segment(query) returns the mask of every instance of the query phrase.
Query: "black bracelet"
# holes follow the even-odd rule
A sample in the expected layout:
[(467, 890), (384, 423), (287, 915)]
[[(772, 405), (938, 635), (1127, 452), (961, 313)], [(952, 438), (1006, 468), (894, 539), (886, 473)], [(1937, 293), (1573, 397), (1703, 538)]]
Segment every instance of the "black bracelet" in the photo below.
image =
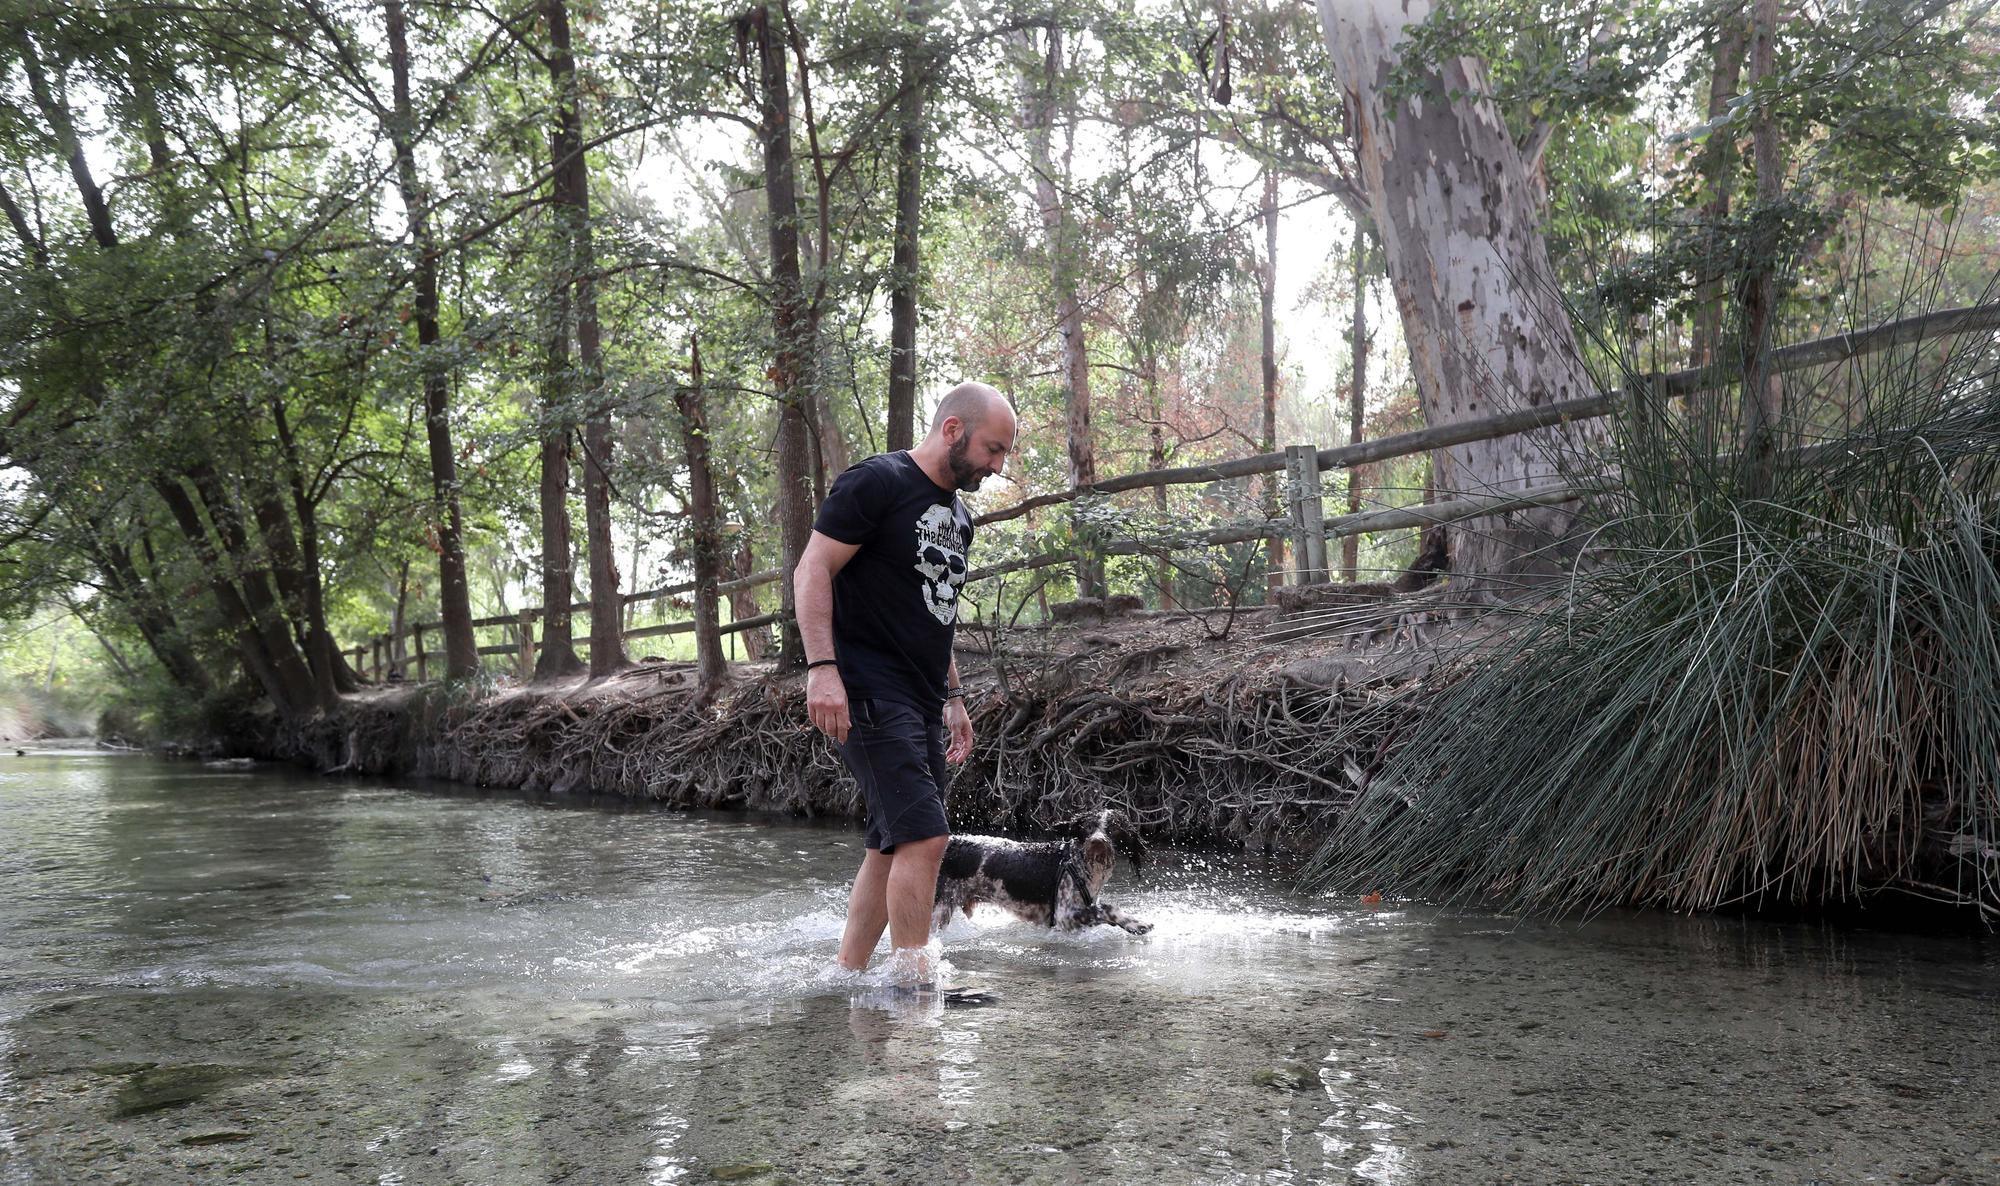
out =
[(805, 666), (808, 671), (818, 667), (837, 664), (837, 659), (833, 658), (826, 658), (810, 662)]
[(949, 688), (946, 693), (944, 699), (947, 701), (953, 698), (963, 698), (965, 694), (962, 688)]

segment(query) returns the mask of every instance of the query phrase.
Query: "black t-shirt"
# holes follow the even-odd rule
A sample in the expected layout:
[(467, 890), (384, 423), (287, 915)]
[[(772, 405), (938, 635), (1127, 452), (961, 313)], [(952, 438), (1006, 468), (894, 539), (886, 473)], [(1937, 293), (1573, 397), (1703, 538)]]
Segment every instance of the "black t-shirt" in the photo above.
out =
[(850, 698), (891, 698), (934, 716), (942, 712), (960, 589), (965, 580), (972, 533), (971, 519), (955, 492), (939, 488), (906, 451), (873, 456), (848, 468), (836, 479), (819, 510), (813, 529), (837, 541), (860, 546), (834, 579), (833, 635), (839, 670)]

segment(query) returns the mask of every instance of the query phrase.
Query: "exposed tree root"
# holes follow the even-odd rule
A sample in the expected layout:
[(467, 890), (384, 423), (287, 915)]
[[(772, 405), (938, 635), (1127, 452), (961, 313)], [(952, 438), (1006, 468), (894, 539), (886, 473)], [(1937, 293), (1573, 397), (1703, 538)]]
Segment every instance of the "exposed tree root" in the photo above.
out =
[[(1197, 626), (1139, 628), (1124, 635), (1031, 632), (991, 640), (986, 667), (968, 669), (977, 742), (972, 758), (954, 774), (949, 799), (954, 828), (1032, 831), (1082, 809), (1117, 806), (1155, 837), (1294, 846), (1322, 833), (1386, 752), (1399, 713), (1383, 710), (1420, 687), (1410, 669), (1381, 675), (1340, 662), (1301, 660), (1297, 649), (1259, 656), (1255, 645), (1205, 643)], [(429, 687), (350, 698), (343, 712), (259, 748), (330, 771), (440, 778), (474, 785), (566, 793), (606, 793), (696, 807), (772, 810), (802, 815), (858, 818), (862, 804), (831, 743), (807, 726), (801, 680), (764, 677), (741, 681), (707, 710), (696, 709), (686, 668), (660, 665), (594, 685), (578, 683), (476, 693)]]

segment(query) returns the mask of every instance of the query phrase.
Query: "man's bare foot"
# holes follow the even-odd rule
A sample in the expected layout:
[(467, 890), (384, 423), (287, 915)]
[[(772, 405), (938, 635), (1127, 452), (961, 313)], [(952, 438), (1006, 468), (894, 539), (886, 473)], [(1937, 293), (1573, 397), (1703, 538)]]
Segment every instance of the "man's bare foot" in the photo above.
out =
[(912, 988), (935, 984), (937, 967), (941, 961), (930, 946), (921, 947), (893, 948), (884, 966), (884, 977), (891, 986)]

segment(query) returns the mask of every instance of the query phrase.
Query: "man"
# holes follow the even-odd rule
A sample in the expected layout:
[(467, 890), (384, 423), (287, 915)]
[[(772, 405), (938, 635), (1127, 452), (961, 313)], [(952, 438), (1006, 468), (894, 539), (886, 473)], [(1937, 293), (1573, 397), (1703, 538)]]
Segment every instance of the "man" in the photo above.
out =
[(957, 496), (1002, 471), (1014, 442), (1017, 421), (1005, 396), (988, 385), (967, 381), (945, 395), (924, 441), (914, 449), (867, 458), (838, 476), (818, 514), (810, 541), (794, 573), (797, 613), (808, 660), (807, 701), (812, 723), (836, 741), (864, 796), (867, 813), (864, 859), (853, 886), (838, 962), (849, 970), (864, 970), (887, 926), (898, 976), (919, 983), (932, 979), (925, 958), (937, 872), (949, 838), (944, 806), (947, 764), (965, 761), (972, 750), (973, 734), (951, 649), (972, 534), (970, 517)]

